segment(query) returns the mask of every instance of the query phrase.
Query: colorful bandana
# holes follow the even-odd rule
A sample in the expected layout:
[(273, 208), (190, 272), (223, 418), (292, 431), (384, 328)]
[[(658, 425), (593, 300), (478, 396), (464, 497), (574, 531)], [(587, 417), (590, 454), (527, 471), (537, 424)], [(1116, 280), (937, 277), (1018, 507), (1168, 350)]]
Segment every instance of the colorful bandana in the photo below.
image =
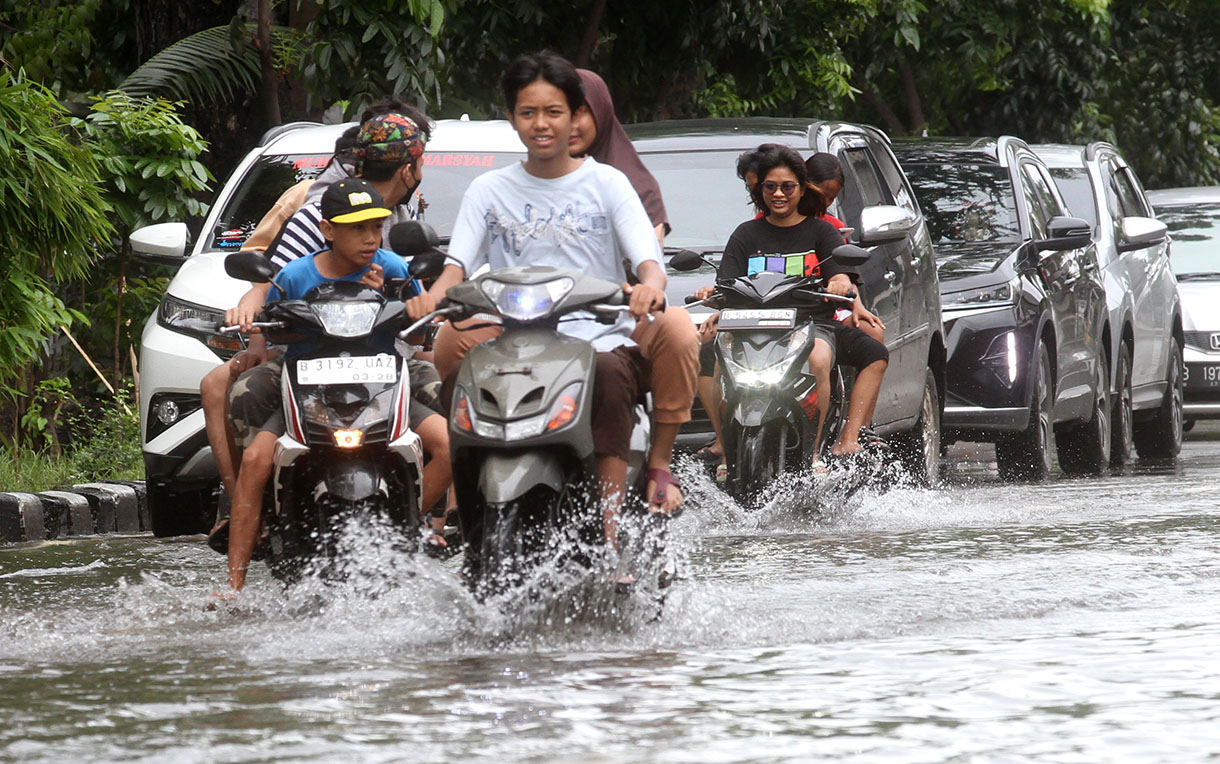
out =
[(420, 158), (424, 150), (425, 142), (424, 134), (413, 120), (401, 114), (392, 113), (370, 118), (361, 126), (357, 140), (357, 149), (360, 156), (364, 161), (373, 161), (399, 163)]

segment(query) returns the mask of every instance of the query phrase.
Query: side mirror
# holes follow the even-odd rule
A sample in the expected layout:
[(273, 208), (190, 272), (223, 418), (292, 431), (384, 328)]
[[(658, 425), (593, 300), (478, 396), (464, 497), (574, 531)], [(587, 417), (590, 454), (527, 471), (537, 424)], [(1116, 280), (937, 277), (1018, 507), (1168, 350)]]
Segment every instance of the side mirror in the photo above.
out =
[(439, 244), (439, 238), (432, 227), (419, 221), (407, 221), (394, 225), (389, 232), (389, 241), (391, 249), (398, 254), (405, 257), (413, 257), (434, 252)]
[(1166, 224), (1154, 218), (1138, 216), (1123, 217), (1120, 227), (1120, 241), (1118, 245), (1118, 251), (1128, 251), (1154, 245), (1164, 241), (1167, 231)]
[(1079, 218), (1067, 216), (1054, 216), (1047, 223), (1048, 238), (1036, 242), (1036, 246), (1040, 250), (1060, 251), (1085, 247), (1092, 242), (1092, 229), (1088, 222)]
[(837, 247), (833, 250), (832, 255), (833, 259), (838, 263), (845, 266), (857, 267), (866, 263), (871, 258), (871, 253), (867, 250), (859, 246), (851, 244), (845, 244)]
[(692, 271), (696, 270), (705, 264), (710, 264), (698, 253), (687, 249), (683, 249), (672, 255), (667, 264), (676, 271)]
[(171, 265), (178, 265), (185, 259), (189, 235), (188, 229), (185, 223), (177, 222), (150, 225), (140, 228), (130, 234), (129, 241), (136, 256), (152, 262)]
[(861, 212), (858, 239), (861, 243), (868, 244), (884, 243), (903, 239), (918, 222), (917, 216), (908, 209), (895, 205), (876, 205), (863, 208)]
[(257, 283), (264, 283), (272, 281), (273, 269), (269, 261), (260, 252), (248, 251), (230, 254), (225, 258), (224, 265), (227, 274), (236, 279)]
[(413, 278), (426, 280), (438, 278), (444, 270), (446, 257), (443, 253), (431, 252), (414, 256), (408, 265), (408, 271)]

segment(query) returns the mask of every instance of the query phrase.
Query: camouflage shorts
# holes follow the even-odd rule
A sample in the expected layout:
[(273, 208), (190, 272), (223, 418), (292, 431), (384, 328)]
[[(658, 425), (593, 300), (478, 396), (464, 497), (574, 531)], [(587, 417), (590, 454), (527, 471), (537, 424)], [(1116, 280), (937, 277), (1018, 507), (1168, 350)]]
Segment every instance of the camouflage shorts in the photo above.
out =
[(410, 381), (410, 393), (412, 398), (426, 406), (436, 413), (444, 415), (443, 407), (440, 400), (441, 377), (433, 364), (428, 361), (408, 360), (407, 365)]
[(274, 360), (265, 362), (243, 372), (238, 377), (230, 391), (230, 416), (237, 442), (244, 448), (248, 448), (259, 431), (271, 431), (278, 435), (284, 433), (284, 423), (281, 404), (281, 383), (282, 361)]

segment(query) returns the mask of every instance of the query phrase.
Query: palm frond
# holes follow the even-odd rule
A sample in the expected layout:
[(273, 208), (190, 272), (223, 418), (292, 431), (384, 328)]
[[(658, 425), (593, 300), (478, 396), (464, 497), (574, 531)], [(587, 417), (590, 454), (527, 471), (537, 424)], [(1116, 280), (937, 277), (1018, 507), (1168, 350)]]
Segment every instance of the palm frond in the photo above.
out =
[[(231, 100), (236, 94), (255, 92), (261, 79), (261, 66), (259, 52), (252, 42), (255, 24), (236, 24), (210, 28), (187, 37), (162, 50), (140, 66), (117, 87), (131, 96), (159, 96), (174, 100), (185, 100), (196, 104), (219, 103)], [(273, 28), (273, 35), (290, 34), (292, 30)]]

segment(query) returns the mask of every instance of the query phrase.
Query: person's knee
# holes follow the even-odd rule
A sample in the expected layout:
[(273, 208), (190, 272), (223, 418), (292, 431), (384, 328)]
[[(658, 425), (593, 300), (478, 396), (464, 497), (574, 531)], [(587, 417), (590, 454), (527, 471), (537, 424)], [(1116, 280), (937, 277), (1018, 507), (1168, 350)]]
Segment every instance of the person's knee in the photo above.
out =
[(420, 438), (422, 447), (431, 459), (438, 459), (449, 460), (449, 439), (446, 419), (438, 414), (434, 414), (424, 419), (415, 429)]
[(200, 382), (200, 390), (203, 406), (212, 406), (224, 403), (227, 397), (231, 378), (228, 369), (229, 361), (208, 372)]
[(242, 473), (256, 475), (262, 473), (269, 473), (272, 467), (276, 438), (273, 433), (262, 430), (254, 439), (250, 446), (243, 451), (242, 458)]

